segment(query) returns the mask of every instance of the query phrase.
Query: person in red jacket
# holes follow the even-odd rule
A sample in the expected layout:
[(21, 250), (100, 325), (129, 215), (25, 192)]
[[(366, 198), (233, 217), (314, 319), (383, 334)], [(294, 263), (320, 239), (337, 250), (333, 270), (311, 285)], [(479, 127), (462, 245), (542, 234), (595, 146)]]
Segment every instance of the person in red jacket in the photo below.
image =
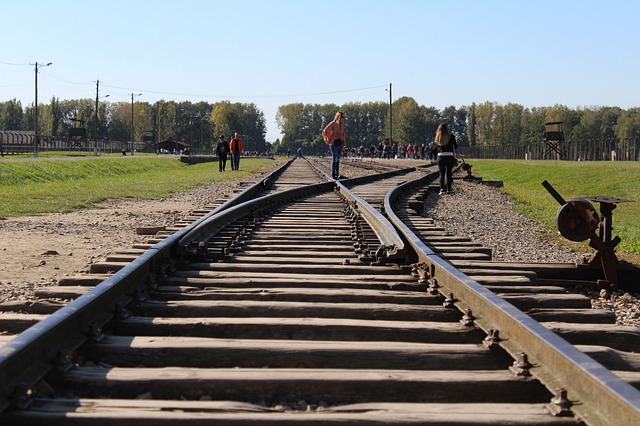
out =
[(236, 132), (230, 142), (231, 162), (232, 170), (239, 170), (239, 165), (241, 153), (243, 152), (243, 143), (242, 139), (238, 133)]
[(327, 125), (322, 132), (322, 136), (326, 144), (330, 146), (332, 157), (332, 177), (335, 179), (339, 179), (340, 175), (339, 170), (339, 166), (340, 156), (343, 149), (346, 148), (346, 143), (344, 127), (344, 116), (343, 112), (338, 111), (335, 116), (334, 120)]

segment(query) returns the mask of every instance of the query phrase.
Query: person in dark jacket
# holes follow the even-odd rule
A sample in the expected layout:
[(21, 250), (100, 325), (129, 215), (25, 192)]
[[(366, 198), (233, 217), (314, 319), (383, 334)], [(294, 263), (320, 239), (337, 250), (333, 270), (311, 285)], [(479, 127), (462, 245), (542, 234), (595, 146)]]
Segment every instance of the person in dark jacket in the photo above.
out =
[(219, 135), (219, 141), (216, 147), (216, 153), (219, 158), (219, 171), (221, 172), (225, 171), (226, 164), (228, 156), (230, 150), (229, 143), (225, 139), (225, 135)]
[(440, 175), (439, 176), (440, 190), (439, 194), (452, 193), (453, 169), (457, 163), (455, 153), (457, 146), (454, 135), (450, 133), (445, 123), (440, 123), (436, 132), (435, 141), (437, 156), (437, 164)]

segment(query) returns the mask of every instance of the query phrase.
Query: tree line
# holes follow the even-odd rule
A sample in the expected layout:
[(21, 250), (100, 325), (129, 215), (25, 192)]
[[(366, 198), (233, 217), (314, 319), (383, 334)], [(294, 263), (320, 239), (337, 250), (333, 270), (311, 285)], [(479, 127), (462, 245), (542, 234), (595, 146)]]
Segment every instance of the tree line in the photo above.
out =
[(594, 144), (604, 139), (621, 140), (640, 137), (640, 108), (623, 109), (618, 107), (590, 107), (571, 109), (563, 105), (529, 108), (513, 103), (503, 104), (488, 101), (483, 103), (459, 107), (452, 106), (442, 109), (420, 105), (411, 97), (401, 97), (390, 105), (384, 102), (350, 103), (339, 106), (332, 104), (321, 105), (296, 103), (281, 106), (278, 110), (276, 120), (284, 136), (273, 148), (277, 151), (294, 151), (299, 147), (309, 153), (323, 152), (327, 150), (320, 136), (321, 129), (332, 120), (337, 110), (345, 112), (348, 145), (352, 148), (362, 146), (366, 148), (389, 138), (400, 145), (428, 146), (432, 143), (439, 123), (445, 122), (456, 137), (458, 144), (462, 147), (486, 146), (491, 147), (538, 144), (542, 141), (546, 122), (562, 122), (565, 140)]
[[(61, 140), (70, 136), (70, 129), (80, 127), (86, 129), (87, 140), (132, 141), (150, 141), (159, 142), (168, 139), (179, 140), (191, 145), (191, 151), (197, 153), (209, 153), (219, 134), (225, 134), (229, 140), (233, 132), (239, 132), (244, 138), (246, 150), (263, 152), (265, 148), (266, 122), (263, 114), (253, 103), (232, 103), (226, 100), (212, 104), (205, 102), (178, 102), (161, 100), (152, 104), (147, 102), (110, 102), (99, 100), (97, 105), (95, 99), (61, 100), (54, 97), (48, 104), (38, 105), (39, 115), (39, 134)], [(14, 99), (0, 104), (0, 130), (34, 130), (34, 109), (33, 104), (23, 108), (20, 101)]]
[[(145, 102), (98, 102), (98, 113), (94, 99), (67, 100), (61, 101), (53, 97), (49, 104), (40, 106), (40, 134), (60, 138), (67, 137), (70, 128), (81, 126), (87, 128), (88, 139), (131, 141), (131, 123), (133, 118), (133, 139), (139, 141), (149, 137), (157, 141), (173, 138), (190, 144), (194, 153), (209, 151), (218, 134), (230, 135), (234, 130), (243, 135), (248, 150), (281, 152), (294, 151), (301, 147), (307, 153), (324, 153), (326, 149), (320, 133), (339, 109), (346, 114), (347, 143), (350, 148), (375, 146), (388, 137), (400, 145), (428, 145), (432, 143), (438, 123), (446, 122), (461, 147), (494, 147), (541, 143), (546, 122), (563, 122), (564, 140), (588, 143), (604, 140), (620, 140), (640, 137), (640, 108), (623, 109), (618, 107), (588, 107), (572, 109), (562, 105), (529, 108), (515, 103), (502, 104), (490, 101), (458, 107), (450, 106), (441, 110), (418, 104), (412, 97), (401, 97), (390, 104), (382, 101), (365, 103), (351, 102), (342, 105), (293, 103), (282, 105), (277, 109), (276, 122), (282, 136), (271, 144), (266, 142), (266, 124), (263, 112), (252, 103), (233, 103), (225, 100), (218, 103), (159, 101), (152, 104)], [(33, 130), (34, 105), (23, 108), (19, 101), (0, 102), (0, 130)]]

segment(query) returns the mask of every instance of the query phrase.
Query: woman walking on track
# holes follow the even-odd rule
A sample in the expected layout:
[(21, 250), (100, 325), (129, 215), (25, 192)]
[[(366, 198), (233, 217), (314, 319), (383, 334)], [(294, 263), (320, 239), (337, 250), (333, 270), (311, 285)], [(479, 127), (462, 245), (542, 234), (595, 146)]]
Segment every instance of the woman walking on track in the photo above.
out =
[(457, 148), (456, 140), (453, 134), (449, 133), (448, 129), (445, 123), (441, 123), (438, 127), (436, 133), (435, 140), (437, 155), (437, 164), (439, 172), (439, 176), (440, 190), (439, 195), (452, 192), (452, 181), (453, 169), (457, 162), (455, 155), (455, 151)]
[(340, 175), (339, 170), (339, 163), (342, 150), (346, 145), (344, 126), (344, 115), (341, 111), (337, 112), (333, 121), (326, 126), (322, 132), (322, 136), (326, 144), (330, 146), (332, 157), (332, 175), (333, 179), (339, 179)]

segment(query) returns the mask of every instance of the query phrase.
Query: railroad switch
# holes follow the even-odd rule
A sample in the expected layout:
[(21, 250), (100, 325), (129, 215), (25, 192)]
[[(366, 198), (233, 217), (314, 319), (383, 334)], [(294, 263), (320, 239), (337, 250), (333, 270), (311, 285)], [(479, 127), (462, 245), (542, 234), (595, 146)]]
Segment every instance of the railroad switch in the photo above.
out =
[[(633, 200), (626, 200), (618, 198), (605, 196), (594, 196), (571, 199), (567, 201), (545, 180), (541, 183), (560, 205), (556, 217), (557, 227), (562, 236), (572, 241), (579, 242), (589, 240), (589, 246), (596, 251), (585, 264), (579, 264), (578, 267), (595, 269), (601, 268), (604, 278), (596, 281), (599, 289), (614, 290), (618, 287), (618, 273), (619, 262), (614, 250), (621, 240), (618, 236), (612, 238), (612, 213), (619, 203), (633, 202)], [(600, 203), (600, 212), (599, 214), (589, 201)]]
[(464, 158), (461, 158), (462, 165), (461, 163), (460, 168), (467, 174), (461, 179), (471, 181), (482, 180), (482, 178), (474, 176), (473, 177), (472, 170), (472, 165), (464, 161)]

